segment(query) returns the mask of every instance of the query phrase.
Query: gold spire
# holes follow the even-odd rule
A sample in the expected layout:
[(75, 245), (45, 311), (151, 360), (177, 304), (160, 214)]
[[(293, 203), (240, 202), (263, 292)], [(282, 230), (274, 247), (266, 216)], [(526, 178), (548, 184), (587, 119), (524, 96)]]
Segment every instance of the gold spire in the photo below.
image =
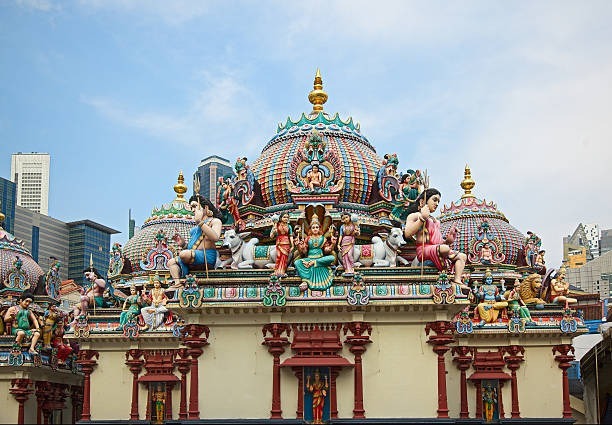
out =
[(175, 201), (184, 202), (186, 202), (184, 198), (183, 194), (187, 192), (187, 187), (184, 183), (184, 178), (183, 173), (181, 170), (178, 175), (177, 184), (175, 184), (173, 188), (175, 192), (177, 195), (175, 199)]
[(471, 175), (471, 171), (469, 165), (466, 164), (464, 174), (464, 178), (460, 185), (462, 189), (464, 189), (465, 194), (461, 196), (462, 199), (467, 198), (473, 198), (475, 197), (471, 192), (475, 185), (475, 181), (472, 179)]
[(323, 84), (320, 71), (317, 67), (316, 75), (315, 76), (313, 90), (309, 93), (308, 98), (313, 107), (312, 113), (318, 113), (323, 111), (323, 105), (328, 99), (328, 95), (323, 89)]

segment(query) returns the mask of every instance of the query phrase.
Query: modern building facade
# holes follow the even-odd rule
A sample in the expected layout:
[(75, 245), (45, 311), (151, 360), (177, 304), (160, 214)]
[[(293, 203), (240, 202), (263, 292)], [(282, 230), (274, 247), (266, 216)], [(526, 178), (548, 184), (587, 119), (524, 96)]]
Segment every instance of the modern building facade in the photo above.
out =
[(0, 177), (0, 212), (5, 215), (3, 226), (9, 233), (14, 233), (15, 208), (16, 202), (16, 184), (9, 180)]
[[(571, 267), (571, 263), (575, 265), (572, 267), (580, 267), (587, 262), (592, 260), (596, 256), (593, 252), (595, 245), (593, 241), (593, 232), (592, 225), (587, 228), (585, 224), (580, 223), (571, 235), (563, 238), (563, 261)], [(580, 258), (576, 259), (576, 258), (570, 261), (570, 257), (578, 255)], [(599, 246), (599, 238), (596, 242), (597, 246)], [(597, 257), (599, 254), (598, 247), (597, 249)], [(589, 234), (586, 233), (588, 229)]]
[(590, 261), (581, 267), (567, 270), (567, 278), (570, 284), (580, 288), (589, 293), (599, 293), (602, 299), (612, 298), (612, 250), (594, 260)]
[(11, 160), (11, 180), (17, 184), (17, 205), (48, 216), (49, 189), (50, 157), (48, 153), (22, 153), (20, 152), (12, 155)]
[(200, 183), (200, 189), (199, 194), (204, 197), (211, 200), (215, 203), (217, 202), (217, 185), (219, 177), (224, 178), (229, 176), (233, 176), (233, 170), (229, 161), (219, 156), (214, 155), (206, 158), (201, 161), (196, 172), (194, 174), (194, 181), (198, 180)]
[(601, 229), (600, 246), (600, 254), (603, 255), (608, 252), (612, 251), (612, 229), (603, 229), (602, 231)]
[(89, 220), (82, 220), (73, 222), (67, 223), (68, 233), (69, 249), (68, 278), (80, 283), (83, 279), (83, 271), (90, 266), (90, 259), (93, 259), (93, 266), (102, 274), (105, 279), (110, 257), (110, 236), (119, 232), (119, 231)]
[(590, 251), (594, 258), (599, 257), (600, 253), (600, 230), (598, 224), (582, 224), (584, 231)]

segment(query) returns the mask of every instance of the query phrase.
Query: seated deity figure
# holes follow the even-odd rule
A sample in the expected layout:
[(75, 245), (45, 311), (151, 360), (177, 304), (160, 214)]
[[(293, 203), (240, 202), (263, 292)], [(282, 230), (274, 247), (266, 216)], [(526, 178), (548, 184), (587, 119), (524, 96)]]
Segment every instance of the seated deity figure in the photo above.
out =
[(485, 273), (484, 283), (480, 288), (476, 296), (480, 301), (477, 306), (477, 310), (482, 322), (478, 323), (481, 326), (487, 323), (494, 323), (498, 318), (500, 311), (507, 307), (508, 307), (508, 302), (503, 300), (496, 285), (493, 282), (493, 277), (489, 269)]
[(163, 324), (165, 313), (168, 311), (166, 307), (168, 299), (166, 295), (163, 287), (162, 289), (160, 277), (156, 274), (153, 278), (153, 284), (154, 286), (147, 298), (149, 305), (142, 308), (141, 312), (145, 325), (141, 330), (145, 330), (149, 329), (154, 330)]
[(298, 276), (303, 280), (299, 287), (303, 292), (308, 288), (312, 290), (323, 291), (330, 287), (333, 282), (333, 272), (330, 266), (335, 262), (335, 258), (332, 254), (336, 240), (333, 235), (330, 241), (327, 241), (325, 236), (321, 232), (321, 227), (317, 215), (312, 215), (307, 238), (298, 240), (297, 247), (301, 254), (306, 256), (295, 261), (294, 265)]
[(11, 307), (7, 310), (4, 317), (4, 321), (8, 323), (12, 322), (12, 328), (11, 332), (15, 337), (15, 342), (20, 345), (24, 339), (31, 340), (29, 351), (32, 354), (38, 354), (35, 347), (41, 335), (39, 323), (35, 315), (29, 308), (33, 301), (33, 295), (28, 292), (23, 292), (19, 299), (19, 304)]
[(511, 290), (505, 292), (504, 297), (508, 303), (508, 310), (512, 312), (520, 318), (524, 322), (533, 322), (530, 312), (528, 308), (525, 304), (520, 297), (520, 283), (519, 279), (515, 279), (513, 286)]
[(189, 274), (189, 265), (205, 265), (207, 269), (215, 267), (218, 258), (218, 254), (215, 247), (215, 242), (220, 238), (222, 226), (221, 217), (221, 213), (213, 205), (209, 200), (199, 195), (195, 195), (190, 198), (189, 203), (194, 213), (194, 219), (197, 225), (190, 232), (190, 238), (187, 243), (177, 232), (172, 239), (183, 249), (179, 253), (178, 257), (171, 258), (168, 262), (169, 271), (175, 286), (179, 285), (179, 279)]
[(350, 214), (345, 212), (341, 216), (341, 220), (342, 224), (339, 230), (338, 249), (344, 270), (343, 276), (348, 277), (352, 277), (354, 274), (354, 264), (355, 262), (353, 253), (355, 244), (355, 239), (360, 233), (359, 225), (352, 221)]
[(577, 303), (577, 299), (566, 296), (569, 294), (569, 282), (565, 281), (566, 272), (566, 268), (562, 266), (559, 270), (555, 277), (551, 280), (550, 291), (550, 302), (558, 304), (564, 303), (566, 310), (570, 303)]
[(307, 172), (306, 177), (306, 181), (308, 189), (312, 192), (321, 191), (323, 184), (323, 174), (320, 169), (318, 164), (313, 164), (311, 169)]
[(119, 324), (118, 330), (122, 330), (125, 325), (131, 320), (132, 320), (140, 314), (142, 300), (136, 289), (135, 285), (130, 285), (130, 296), (128, 296), (124, 302), (121, 314), (119, 320), (120, 326)]
[(439, 271), (447, 269), (447, 262), (451, 262), (454, 269), (454, 283), (458, 285), (464, 293), (469, 293), (470, 288), (462, 282), (461, 277), (468, 257), (463, 253), (451, 249), (450, 245), (454, 236), (451, 231), (446, 239), (442, 238), (439, 221), (431, 215), (438, 207), (442, 195), (437, 189), (429, 188), (421, 193), (415, 201), (407, 207), (408, 211), (404, 233), (406, 238), (414, 237), (416, 244), (416, 257), (421, 263), (427, 260), (431, 261)]

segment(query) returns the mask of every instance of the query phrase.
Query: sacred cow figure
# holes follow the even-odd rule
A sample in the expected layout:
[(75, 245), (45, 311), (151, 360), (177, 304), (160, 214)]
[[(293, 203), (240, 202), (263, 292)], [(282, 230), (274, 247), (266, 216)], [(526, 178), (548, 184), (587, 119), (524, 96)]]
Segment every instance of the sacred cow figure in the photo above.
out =
[(462, 282), (461, 278), (467, 259), (465, 254), (451, 249), (452, 239), (454, 235), (452, 228), (446, 239), (442, 238), (439, 221), (430, 215), (438, 208), (442, 194), (436, 189), (430, 188), (421, 193), (416, 201), (407, 207), (409, 212), (404, 230), (405, 238), (414, 237), (416, 241), (416, 257), (421, 263), (427, 260), (431, 261), (439, 271), (445, 270), (447, 266), (447, 260), (453, 263), (454, 269), (454, 283), (460, 286), (463, 292), (469, 293), (470, 288)]
[(207, 270), (215, 267), (218, 258), (218, 254), (215, 247), (215, 242), (220, 238), (222, 226), (221, 218), (221, 214), (208, 199), (204, 198), (199, 195), (195, 195), (190, 198), (189, 202), (194, 214), (194, 218), (196, 225), (190, 232), (190, 238), (187, 243), (177, 232), (172, 239), (183, 249), (179, 253), (178, 257), (173, 258), (168, 261), (168, 265), (171, 277), (174, 281), (174, 286), (178, 284), (180, 277), (189, 274), (189, 265), (205, 265)]
[(33, 301), (33, 295), (28, 292), (23, 292), (20, 297), (18, 305), (10, 307), (7, 311), (4, 317), (5, 322), (12, 322), (12, 328), (11, 333), (16, 337), (15, 342), (20, 345), (24, 339), (28, 340), (31, 338), (29, 353), (37, 355), (38, 353), (35, 349), (36, 344), (41, 335), (39, 323), (34, 313), (29, 308)]

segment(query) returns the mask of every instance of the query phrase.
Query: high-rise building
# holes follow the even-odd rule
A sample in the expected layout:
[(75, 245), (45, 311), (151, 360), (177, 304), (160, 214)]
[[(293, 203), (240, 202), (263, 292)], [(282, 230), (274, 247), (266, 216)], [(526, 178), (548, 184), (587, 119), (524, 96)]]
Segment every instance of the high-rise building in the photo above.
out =
[(48, 153), (22, 153), (20, 152), (12, 155), (11, 160), (11, 180), (17, 184), (17, 205), (48, 216), (49, 181), (50, 157)]
[(230, 162), (226, 159), (215, 155), (206, 158), (201, 161), (196, 172), (194, 174), (194, 181), (199, 179), (200, 185), (200, 189), (199, 194), (217, 204), (217, 184), (219, 177), (225, 178), (233, 176), (233, 169)]
[[(593, 230), (591, 227), (588, 236), (584, 224), (580, 223), (571, 235), (563, 238), (563, 261), (571, 266), (571, 264), (576, 264), (571, 267), (579, 267), (583, 265), (587, 262), (593, 260), (595, 257), (591, 249), (596, 245), (592, 241)], [(579, 260), (570, 261), (570, 256), (580, 256)], [(596, 243), (599, 248), (599, 240), (597, 239)]]
[(612, 298), (612, 252), (609, 252), (591, 261), (579, 268), (567, 270), (567, 279), (569, 283), (589, 293), (600, 293), (601, 299)]
[(612, 251), (612, 229), (603, 229), (602, 231), (601, 229), (600, 246), (600, 255), (603, 255), (610, 251)]
[(73, 279), (77, 282), (82, 282), (83, 278), (83, 271), (90, 266), (90, 258), (93, 259), (93, 265), (105, 279), (110, 257), (110, 238), (111, 234), (119, 233), (119, 231), (89, 220), (74, 221), (66, 224), (69, 230), (69, 257), (68, 278)]
[(598, 224), (583, 224), (584, 231), (590, 251), (594, 258), (599, 257), (600, 253), (600, 230)]
[(15, 208), (16, 202), (16, 184), (9, 180), (0, 177), (0, 212), (5, 215), (4, 222), (0, 224), (3, 228), (10, 233), (14, 233)]

